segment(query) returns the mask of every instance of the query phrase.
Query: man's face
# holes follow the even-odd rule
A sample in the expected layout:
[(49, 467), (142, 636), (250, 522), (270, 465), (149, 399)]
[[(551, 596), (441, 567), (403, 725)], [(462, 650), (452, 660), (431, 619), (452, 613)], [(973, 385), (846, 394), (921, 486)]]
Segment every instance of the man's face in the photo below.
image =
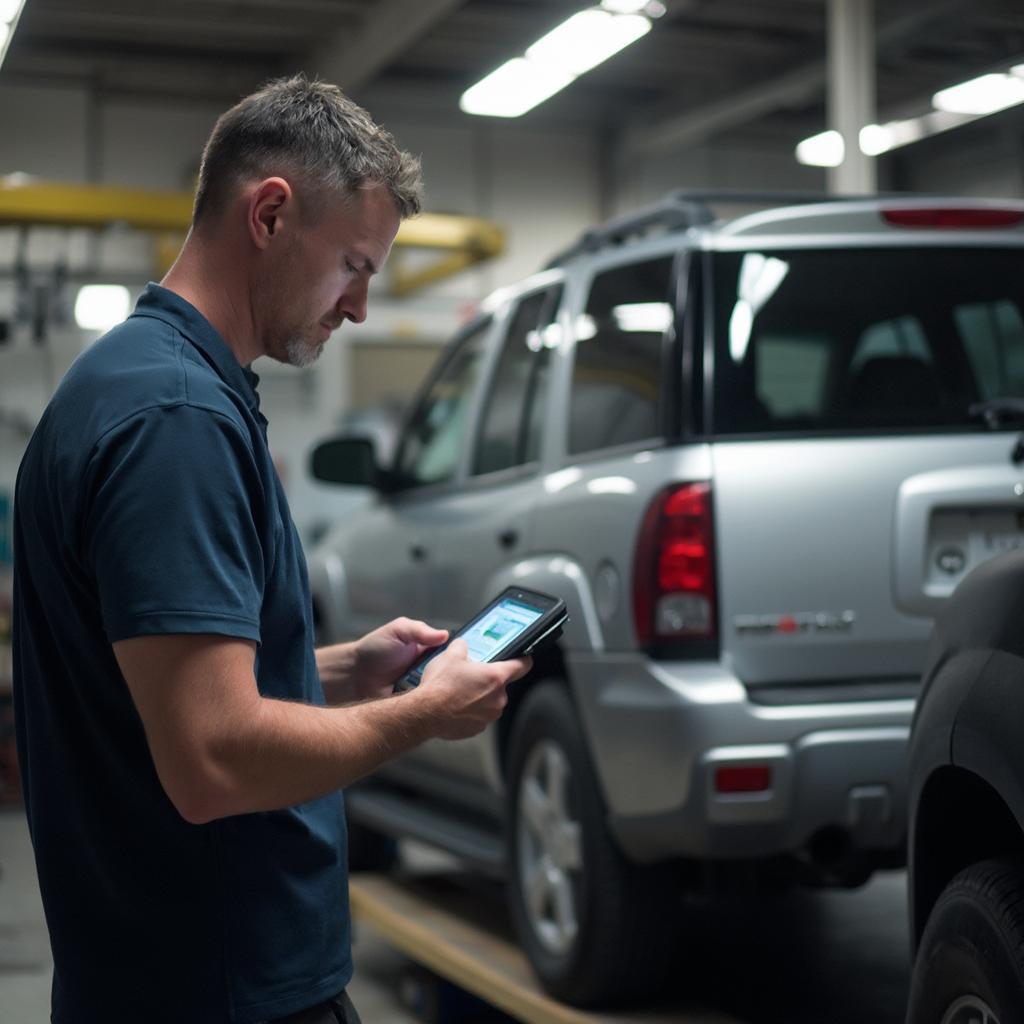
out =
[(311, 365), (319, 356), (330, 334), (346, 319), (359, 323), (365, 319), (369, 278), (381, 268), (388, 255), (400, 223), (396, 205), (384, 188), (359, 189), (348, 201), (325, 203), (323, 215), (303, 226), (293, 222), (290, 236), (267, 267), (254, 300), (259, 310), (258, 322), (264, 352), (275, 360), (300, 367)]

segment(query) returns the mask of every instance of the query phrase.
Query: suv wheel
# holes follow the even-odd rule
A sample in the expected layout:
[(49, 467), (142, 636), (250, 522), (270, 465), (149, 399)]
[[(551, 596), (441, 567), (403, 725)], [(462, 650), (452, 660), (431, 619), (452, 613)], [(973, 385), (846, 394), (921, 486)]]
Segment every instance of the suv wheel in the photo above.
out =
[(509, 890), (512, 915), (523, 947), (543, 985), (554, 995), (575, 1005), (597, 1005), (649, 990), (661, 978), (672, 954), (671, 942), (663, 942), (666, 892), (656, 884), (662, 873), (628, 864), (614, 843), (605, 824), (606, 814), (572, 704), (564, 688), (556, 683), (541, 683), (527, 695), (514, 723), (510, 746), (507, 816), (511, 871)]
[(944, 890), (928, 918), (916, 960), (911, 991), (908, 1024), (1024, 1024), (1024, 869), (1006, 861), (988, 861), (970, 866), (955, 877)]

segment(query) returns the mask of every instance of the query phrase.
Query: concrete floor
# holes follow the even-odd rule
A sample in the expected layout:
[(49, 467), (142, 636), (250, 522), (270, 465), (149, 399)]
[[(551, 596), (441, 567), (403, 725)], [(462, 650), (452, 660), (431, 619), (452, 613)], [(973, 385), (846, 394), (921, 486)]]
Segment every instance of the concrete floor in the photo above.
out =
[[(886, 873), (856, 892), (795, 892), (772, 899), (751, 897), (691, 909), (687, 930), (691, 938), (680, 950), (678, 980), (704, 1005), (750, 1024), (888, 1024), (902, 1024), (909, 977), (904, 873)], [(52, 966), (24, 815), (18, 810), (0, 812), (0, 1024), (44, 1024), (49, 1018), (49, 989)], [(410, 1011), (410, 964), (366, 928), (358, 928), (355, 939), (356, 976), (349, 991), (366, 1024), (414, 1024), (418, 1020)], [(493, 901), (493, 915), (504, 914), (499, 889), (481, 884), (480, 899)], [(430, 868), (429, 854), (414, 854)], [(671, 1016), (670, 1002), (662, 1007)]]

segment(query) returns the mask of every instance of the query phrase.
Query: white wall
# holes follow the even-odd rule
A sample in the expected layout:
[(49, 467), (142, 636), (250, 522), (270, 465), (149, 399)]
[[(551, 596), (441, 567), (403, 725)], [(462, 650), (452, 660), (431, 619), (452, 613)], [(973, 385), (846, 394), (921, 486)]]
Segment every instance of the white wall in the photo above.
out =
[(659, 199), (671, 190), (679, 188), (740, 190), (823, 190), (826, 184), (823, 170), (801, 166), (794, 158), (792, 147), (772, 144), (713, 141), (703, 146), (686, 147), (667, 154), (650, 155), (619, 152), (616, 156), (615, 181), (615, 212), (626, 212)]
[(900, 188), (928, 193), (946, 193), (975, 197), (1024, 197), (1024, 114), (1018, 108), (993, 118), (944, 133), (893, 155), (899, 163), (894, 169)]

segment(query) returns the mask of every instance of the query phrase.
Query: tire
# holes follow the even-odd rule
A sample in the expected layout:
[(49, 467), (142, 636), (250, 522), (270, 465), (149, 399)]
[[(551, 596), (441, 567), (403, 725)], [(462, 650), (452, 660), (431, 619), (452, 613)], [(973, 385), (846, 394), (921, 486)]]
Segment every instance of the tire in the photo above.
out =
[(582, 1008), (612, 1005), (658, 988), (673, 954), (666, 923), (671, 920), (665, 871), (628, 864), (615, 844), (606, 826), (606, 811), (569, 695), (558, 683), (540, 683), (526, 696), (512, 727), (509, 750), (506, 831), (510, 869), (508, 890), (511, 914), (523, 948), (544, 988), (558, 998)]
[(1024, 1024), (1024, 868), (1009, 861), (991, 860), (970, 866), (957, 875), (943, 891), (927, 920), (912, 976), (908, 1024)]
[(387, 872), (397, 866), (399, 858), (398, 843), (394, 838), (349, 820), (348, 825), (348, 867), (350, 873), (361, 872)]

